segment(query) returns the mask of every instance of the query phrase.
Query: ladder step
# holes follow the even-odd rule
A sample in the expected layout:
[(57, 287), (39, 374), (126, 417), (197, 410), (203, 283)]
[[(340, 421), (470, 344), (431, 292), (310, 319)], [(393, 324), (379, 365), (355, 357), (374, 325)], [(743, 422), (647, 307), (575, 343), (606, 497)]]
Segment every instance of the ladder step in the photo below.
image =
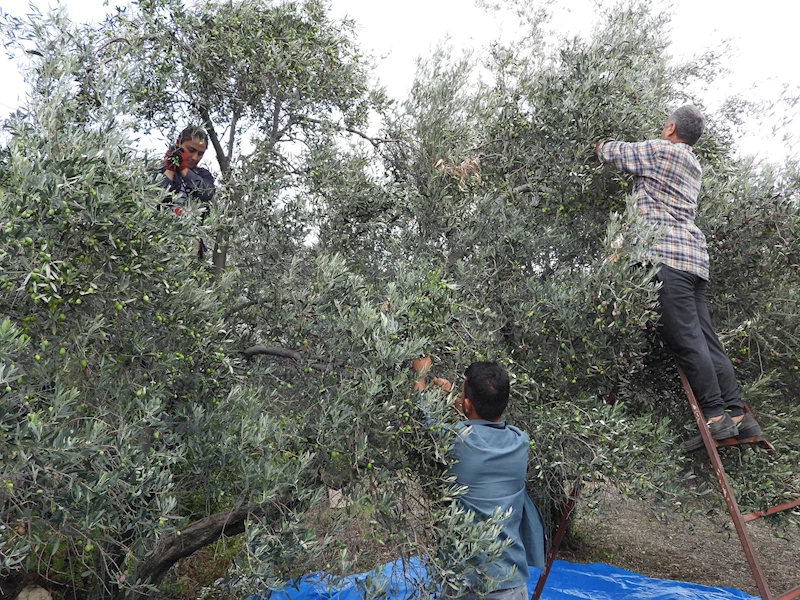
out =
[(793, 589), (774, 598), (773, 600), (792, 600), (800, 597), (800, 586)]
[(772, 454), (777, 455), (774, 446), (762, 436), (755, 436), (741, 439), (733, 438), (728, 438), (721, 440), (715, 440), (715, 445), (718, 447), (724, 447), (746, 445), (757, 445), (763, 448)]
[(770, 507), (769, 508), (742, 515), (745, 522), (749, 522), (759, 518), (795, 508), (800, 507), (800, 498), (799, 498), (792, 501)]
[[(766, 449), (772, 454), (776, 454), (774, 447), (765, 439), (760, 436), (738, 440), (734, 438), (718, 441), (713, 440), (702, 411), (685, 374), (678, 364), (677, 370), (705, 446), (712, 466), (716, 475), (724, 498), (762, 600), (793, 600), (800, 597), (800, 586), (779, 596), (773, 596), (769, 589), (764, 573), (746, 529), (746, 523), (760, 517), (800, 506), (800, 498), (790, 502), (747, 515), (742, 515), (720, 458), (717, 447), (750, 444), (757, 444)], [(745, 412), (751, 412), (745, 403), (744, 408)]]

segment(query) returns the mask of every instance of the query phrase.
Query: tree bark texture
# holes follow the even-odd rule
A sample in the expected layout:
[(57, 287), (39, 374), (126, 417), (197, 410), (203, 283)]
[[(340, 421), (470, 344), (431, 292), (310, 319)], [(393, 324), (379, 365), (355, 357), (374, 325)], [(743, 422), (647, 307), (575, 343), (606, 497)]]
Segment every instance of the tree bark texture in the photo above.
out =
[[(218, 513), (204, 518), (173, 534), (160, 539), (150, 556), (141, 563), (138, 570), (138, 583), (148, 583), (153, 586), (159, 585), (171, 567), (184, 558), (222, 538), (244, 533), (246, 521), (251, 517), (265, 517), (270, 521), (278, 521), (283, 505), (275, 502), (264, 505), (256, 505)], [(133, 595), (134, 600), (145, 600), (152, 595), (146, 592), (138, 592)]]

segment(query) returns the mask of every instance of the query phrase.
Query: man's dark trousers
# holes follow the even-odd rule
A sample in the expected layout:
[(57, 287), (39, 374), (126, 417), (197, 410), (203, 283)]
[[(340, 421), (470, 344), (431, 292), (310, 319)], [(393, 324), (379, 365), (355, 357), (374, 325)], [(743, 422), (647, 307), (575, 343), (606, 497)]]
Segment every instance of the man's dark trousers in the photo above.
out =
[(690, 272), (678, 270), (662, 265), (655, 278), (662, 283), (659, 293), (659, 331), (664, 341), (676, 356), (677, 361), (684, 371), (706, 418), (721, 416), (727, 409), (732, 417), (743, 414), (743, 406), (732, 363), (721, 344), (712, 327), (706, 296), (708, 285), (706, 280)]

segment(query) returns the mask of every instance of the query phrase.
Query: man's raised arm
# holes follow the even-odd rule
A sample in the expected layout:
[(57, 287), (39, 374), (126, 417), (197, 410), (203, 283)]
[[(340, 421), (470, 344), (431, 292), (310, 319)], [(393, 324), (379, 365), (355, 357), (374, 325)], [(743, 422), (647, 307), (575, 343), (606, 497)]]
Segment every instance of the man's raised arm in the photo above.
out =
[(618, 169), (639, 176), (647, 176), (656, 166), (658, 158), (657, 154), (660, 140), (650, 140), (642, 142), (632, 143), (610, 140), (600, 140), (595, 145), (595, 154), (600, 161), (611, 164)]

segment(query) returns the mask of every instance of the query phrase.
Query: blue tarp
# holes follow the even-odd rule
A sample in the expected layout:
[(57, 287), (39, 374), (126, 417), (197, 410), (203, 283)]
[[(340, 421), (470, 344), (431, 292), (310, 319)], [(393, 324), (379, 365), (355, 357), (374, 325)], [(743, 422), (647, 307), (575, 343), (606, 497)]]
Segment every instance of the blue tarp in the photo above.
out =
[[(542, 600), (726, 600), (757, 599), (741, 591), (729, 588), (717, 588), (675, 581), (655, 579), (599, 563), (585, 564), (576, 564), (555, 560), (542, 595)], [(333, 580), (320, 573), (310, 574), (295, 582), (281, 592), (272, 594), (271, 600), (356, 600), (362, 598), (363, 584), (370, 586), (381, 580), (386, 587), (388, 600), (408, 600), (415, 597), (415, 590), (425, 577), (425, 570), (418, 558), (403, 562), (398, 560), (372, 572), (347, 577), (339, 580), (333, 586)], [(540, 569), (530, 568), (528, 587), (529, 593), (533, 592), (540, 573)]]

